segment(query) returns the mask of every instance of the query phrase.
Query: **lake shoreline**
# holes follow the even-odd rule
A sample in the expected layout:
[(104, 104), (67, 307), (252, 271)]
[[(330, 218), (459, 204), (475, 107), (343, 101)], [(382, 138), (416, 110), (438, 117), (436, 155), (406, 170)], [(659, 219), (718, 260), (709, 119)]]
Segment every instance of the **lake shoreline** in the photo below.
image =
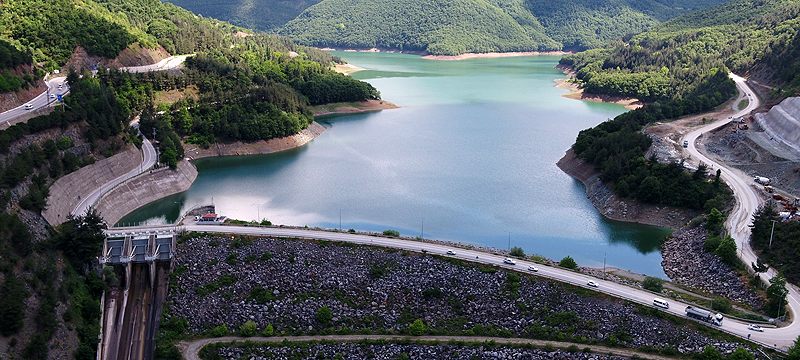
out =
[(561, 170), (584, 185), (587, 197), (600, 214), (610, 220), (669, 228), (673, 230), (677, 230), (683, 227), (692, 219), (701, 214), (691, 210), (664, 206), (658, 206), (641, 203), (635, 200), (619, 198), (605, 183), (601, 181), (599, 175), (594, 166), (577, 157), (571, 148), (556, 164)]
[(643, 102), (635, 98), (598, 94), (587, 93), (583, 88), (576, 83), (576, 76), (574, 70), (567, 66), (559, 65), (555, 67), (560, 70), (566, 75), (566, 79), (559, 79), (555, 80), (555, 87), (571, 91), (561, 96), (575, 100), (606, 103), (610, 103), (624, 106), (628, 110), (635, 110), (644, 106)]
[(478, 53), (467, 53), (456, 55), (423, 55), (422, 58), (427, 60), (444, 61), (457, 61), (473, 59), (488, 59), (499, 58), (516, 57), (539, 56), (561, 56), (571, 54), (570, 52), (558, 51), (528, 51), (526, 52), (500, 52)]

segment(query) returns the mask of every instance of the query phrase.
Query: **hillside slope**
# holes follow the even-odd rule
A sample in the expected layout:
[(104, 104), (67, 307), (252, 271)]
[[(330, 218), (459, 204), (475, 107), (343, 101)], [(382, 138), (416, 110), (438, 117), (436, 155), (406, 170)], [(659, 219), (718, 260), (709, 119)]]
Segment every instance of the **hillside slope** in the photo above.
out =
[(469, 52), (544, 50), (580, 50), (599, 46), (648, 29), (664, 20), (693, 9), (718, 4), (721, 0), (697, 1), (690, 6), (684, 1), (586, 0), (571, 1), (519, 0), (402, 0), (398, 1), (378, 0), (324, 0), (305, 11), (281, 29), (280, 33), (291, 37), (302, 44), (321, 46), (365, 48), (373, 47), (420, 51), (436, 54), (452, 55)]
[(201, 15), (227, 21), (237, 25), (258, 30), (268, 31), (277, 29), (296, 17), (307, 8), (319, 2), (321, 0), (164, 0)]
[(562, 64), (574, 67), (578, 76), (590, 92), (637, 97), (652, 101), (667, 98), (679, 98), (691, 92), (707, 77), (717, 69), (728, 69), (741, 73), (757, 72), (777, 85), (785, 85), (784, 91), (791, 93), (798, 90), (799, 63), (797, 59), (800, 25), (800, 0), (735, 0), (723, 5), (677, 18), (636, 36), (626, 43), (609, 49), (589, 51), (565, 57)]
[[(280, 36), (246, 33), (244, 29), (218, 21), (199, 17), (173, 5), (154, 0), (7, 0), (0, 2), (0, 84), (11, 91), (35, 81), (47, 72), (77, 64), (92, 68), (99, 63), (96, 74), (81, 68), (66, 72), (70, 92), (59, 109), (0, 130), (0, 334), (0, 359), (96, 359), (100, 317), (100, 296), (107, 287), (120, 286), (114, 268), (99, 268), (97, 258), (101, 250), (104, 221), (95, 215), (70, 220), (54, 229), (41, 217), (54, 182), (65, 175), (119, 153), (137, 153), (136, 145), (143, 144), (138, 132), (128, 125), (140, 113), (140, 129), (158, 141), (160, 166), (175, 168), (184, 155), (183, 143), (190, 142), (206, 147), (212, 142), (233, 140), (254, 141), (296, 134), (313, 121), (310, 105), (379, 98), (378, 92), (368, 84), (331, 71), (332, 57), (323, 51), (299, 46)], [(111, 58), (149, 49), (174, 53), (195, 53), (181, 69), (141, 74), (105, 69)], [(73, 53), (83, 55), (85, 61), (75, 61)], [(165, 101), (165, 94), (182, 94)]]

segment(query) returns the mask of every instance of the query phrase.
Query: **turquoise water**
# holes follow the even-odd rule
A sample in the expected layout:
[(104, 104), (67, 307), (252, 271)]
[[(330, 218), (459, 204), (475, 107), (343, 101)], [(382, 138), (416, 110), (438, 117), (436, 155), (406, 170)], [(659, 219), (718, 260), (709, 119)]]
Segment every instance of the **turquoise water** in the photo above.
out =
[(318, 120), (329, 129), (306, 147), (271, 155), (205, 159), (197, 161), (199, 178), (188, 191), (148, 205), (123, 219), (122, 223), (171, 221), (188, 208), (213, 202), (221, 214), (244, 220), (266, 218), (277, 224), (302, 225), (338, 228), (341, 213), (342, 228), (375, 231), (395, 228), (405, 235), (450, 240), (506, 248), (509, 242), (530, 252), (557, 259), (571, 254), (581, 265), (602, 266), (605, 256), (607, 265), (663, 277), (659, 248), (668, 231), (661, 228), (609, 221), (601, 217), (586, 198), (583, 186), (556, 168), (555, 164), (574, 141), (578, 132), (625, 111), (621, 106), (571, 100), (562, 96), (566, 91), (552, 86), (562, 75), (555, 67), (558, 57), (535, 57), (471, 60), (455, 62), (430, 61), (411, 55), (376, 53), (340, 53), (347, 61), (367, 69), (353, 76), (373, 84), (386, 100), (396, 103), (402, 108), (376, 113), (323, 118)]

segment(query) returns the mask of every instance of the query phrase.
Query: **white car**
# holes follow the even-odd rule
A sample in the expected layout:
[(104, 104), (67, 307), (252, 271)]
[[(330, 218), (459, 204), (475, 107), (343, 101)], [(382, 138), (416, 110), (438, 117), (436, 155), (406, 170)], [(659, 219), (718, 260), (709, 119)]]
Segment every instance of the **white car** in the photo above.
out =
[(690, 143), (686, 140), (684, 140), (683, 145), (684, 148), (688, 148), (689, 144)]
[(449, 250), (445, 253), (447, 253), (447, 255), (455, 255), (455, 252), (453, 250)]
[(516, 265), (516, 263), (513, 259), (509, 258), (505, 258), (503, 261), (503, 263), (510, 265)]
[(51, 99), (55, 99), (56, 97), (56, 95), (54, 94), (50, 94), (49, 98)]
[(764, 330), (763, 328), (758, 325), (754, 324), (749, 324), (748, 326), (748, 330), (754, 331), (757, 332), (763, 332)]
[(599, 286), (595, 281), (591, 280), (587, 282), (587, 285), (591, 287), (597, 288)]
[(538, 272), (539, 270), (538, 268), (532, 265), (528, 267), (528, 270), (532, 272)]
[(27, 110), (31, 110), (33, 109), (33, 105), (29, 103), (25, 105), (25, 109)]

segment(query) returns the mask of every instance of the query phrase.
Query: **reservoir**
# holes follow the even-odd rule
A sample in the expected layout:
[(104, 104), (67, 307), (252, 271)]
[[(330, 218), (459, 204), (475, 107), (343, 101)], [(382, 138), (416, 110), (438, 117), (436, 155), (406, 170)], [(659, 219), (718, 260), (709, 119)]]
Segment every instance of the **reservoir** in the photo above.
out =
[(574, 141), (578, 133), (626, 110), (619, 105), (576, 101), (561, 96), (568, 91), (554, 87), (554, 81), (565, 76), (555, 68), (559, 58), (551, 56), (435, 61), (407, 54), (342, 52), (336, 54), (353, 64), (368, 69), (352, 75), (375, 85), (385, 100), (398, 104), (399, 109), (318, 119), (328, 130), (305, 147), (270, 155), (200, 159), (196, 163), (200, 175), (188, 191), (152, 203), (123, 218), (119, 223), (170, 222), (191, 207), (213, 203), (222, 215), (243, 220), (268, 219), (275, 224), (335, 228), (352, 229), (370, 231), (397, 230), (403, 235), (455, 241), (505, 249), (510, 245), (523, 248), (527, 254), (537, 254), (558, 260), (569, 254), (582, 266), (611, 266), (664, 278), (659, 247), (670, 231), (656, 227), (615, 222), (603, 218), (587, 199), (582, 184), (562, 172), (555, 164)]

